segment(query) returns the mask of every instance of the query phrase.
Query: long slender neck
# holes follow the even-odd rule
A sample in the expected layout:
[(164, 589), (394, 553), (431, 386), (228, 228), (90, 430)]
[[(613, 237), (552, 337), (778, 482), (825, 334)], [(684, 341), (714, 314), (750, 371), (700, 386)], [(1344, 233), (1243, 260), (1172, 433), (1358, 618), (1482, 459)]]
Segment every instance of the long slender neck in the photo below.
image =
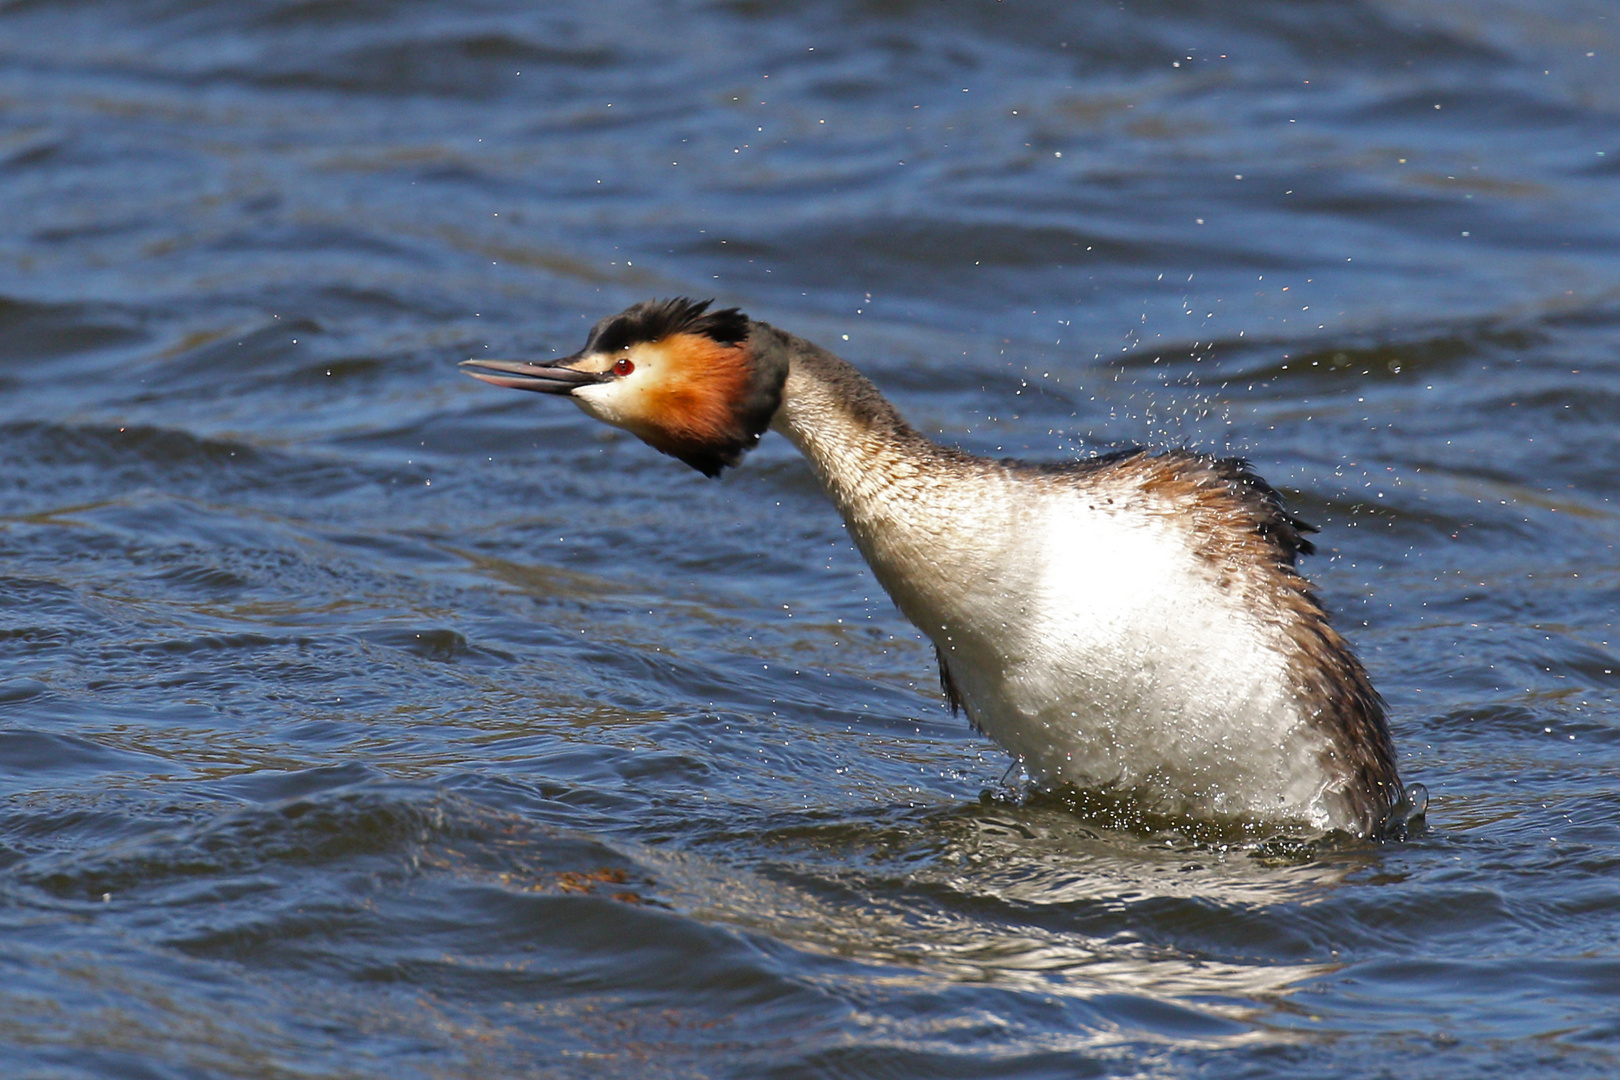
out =
[(790, 440), (809, 462), (834, 503), (852, 527), (859, 520), (882, 516), (891, 501), (921, 494), (913, 489), (928, 486), (918, 464), (955, 453), (938, 446), (910, 427), (870, 381), (844, 360), (809, 342), (760, 325), (772, 340), (767, 344), (786, 353), (788, 368), (780, 405), (770, 426)]
[(934, 443), (908, 425), (893, 406), (850, 364), (813, 344), (757, 323), (755, 345), (779, 350), (789, 364), (780, 404), (771, 424), (803, 453), (844, 519), (857, 546), (886, 590), (911, 620), (930, 634), (947, 632), (943, 622), (955, 622), (952, 599), (963, 582), (981, 576), (987, 538), (999, 535), (994, 523), (1008, 511), (998, 495), (1000, 470), (995, 464)]

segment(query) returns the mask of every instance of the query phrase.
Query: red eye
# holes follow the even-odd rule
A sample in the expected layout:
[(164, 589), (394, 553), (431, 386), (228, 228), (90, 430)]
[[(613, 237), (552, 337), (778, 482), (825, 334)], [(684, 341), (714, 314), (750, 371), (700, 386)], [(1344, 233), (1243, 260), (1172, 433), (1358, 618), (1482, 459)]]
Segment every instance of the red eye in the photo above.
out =
[(631, 360), (627, 358), (620, 358), (615, 363), (612, 370), (616, 376), (626, 376), (630, 374), (635, 370), (635, 366)]

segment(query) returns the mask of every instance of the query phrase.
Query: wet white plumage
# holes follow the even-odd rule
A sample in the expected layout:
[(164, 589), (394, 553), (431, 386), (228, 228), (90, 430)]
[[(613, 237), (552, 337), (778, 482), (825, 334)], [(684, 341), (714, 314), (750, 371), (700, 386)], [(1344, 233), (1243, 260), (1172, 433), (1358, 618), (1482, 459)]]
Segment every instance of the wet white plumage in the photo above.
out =
[(1230, 594), (1217, 588), (1174, 514), (1124, 514), (1110, 507), (1106, 480), (1090, 492), (1030, 481), (1010, 469), (951, 468), (949, 462), (920, 467), (849, 421), (831, 389), (802, 372), (790, 372), (774, 425), (809, 459), (843, 515), (862, 553), (904, 614), (933, 641), (945, 657), (971, 720), (1023, 762), (1036, 781), (1128, 793), (1145, 808), (1163, 814), (1286, 818), (1317, 828), (1358, 827), (1331, 799), (1337, 780), (1323, 765), (1324, 738), (1309, 725), (1290, 686), (1283, 641)]

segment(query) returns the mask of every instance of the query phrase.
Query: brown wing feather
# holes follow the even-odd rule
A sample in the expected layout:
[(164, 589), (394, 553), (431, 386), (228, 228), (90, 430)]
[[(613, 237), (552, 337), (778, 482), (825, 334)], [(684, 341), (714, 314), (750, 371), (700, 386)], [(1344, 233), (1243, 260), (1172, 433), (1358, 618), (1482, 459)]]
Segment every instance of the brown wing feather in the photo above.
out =
[(953, 715), (959, 714), (963, 707), (963, 702), (959, 691), (949, 670), (943, 654), (936, 644), (935, 649), (938, 664), (940, 685)]

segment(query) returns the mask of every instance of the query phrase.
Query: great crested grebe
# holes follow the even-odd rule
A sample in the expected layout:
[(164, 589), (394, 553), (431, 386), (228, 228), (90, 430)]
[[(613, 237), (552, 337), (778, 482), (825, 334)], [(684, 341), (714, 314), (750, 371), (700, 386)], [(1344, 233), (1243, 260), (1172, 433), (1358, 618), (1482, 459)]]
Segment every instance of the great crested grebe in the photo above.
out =
[(948, 702), (1022, 762), (1037, 784), (1096, 792), (1158, 815), (1265, 822), (1369, 835), (1397, 832), (1423, 811), (1421, 785), (1403, 793), (1381, 699), (1295, 566), (1297, 555), (1313, 551), (1303, 524), (1246, 462), (1183, 451), (1128, 451), (1053, 465), (987, 459), (936, 444), (916, 431), (856, 368), (822, 348), (732, 310), (681, 298), (643, 302), (597, 323), (579, 353), (547, 362), (464, 361), (470, 375), (494, 385), (568, 396), (589, 415), (627, 431), (712, 478), (740, 461), (769, 427), (786, 436), (808, 460), (877, 578), (906, 617), (934, 642)]

